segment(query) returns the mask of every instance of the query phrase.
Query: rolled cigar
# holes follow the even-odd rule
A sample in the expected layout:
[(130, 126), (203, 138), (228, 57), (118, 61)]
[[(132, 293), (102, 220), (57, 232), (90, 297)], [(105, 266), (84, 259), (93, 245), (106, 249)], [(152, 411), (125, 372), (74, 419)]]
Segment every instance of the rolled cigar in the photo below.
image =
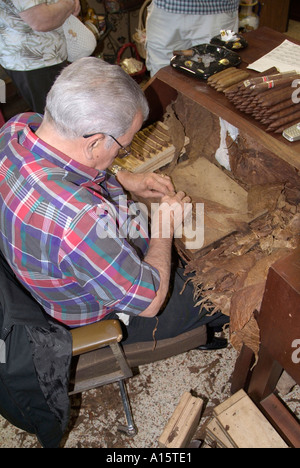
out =
[(127, 159), (126, 157), (125, 164), (123, 159), (117, 157), (115, 160), (115, 164), (116, 164), (127, 170), (131, 172), (133, 172), (138, 164), (136, 160), (130, 158), (130, 155)]
[(259, 77), (253, 78), (246, 80), (242, 83), (240, 84), (241, 88), (247, 88), (257, 84), (262, 83), (269, 81), (274, 81), (278, 80), (292, 76), (297, 75), (297, 71), (288, 71), (290, 72), (272, 74), (267, 76), (265, 75)]
[(166, 141), (170, 141), (171, 139), (170, 135), (169, 135), (168, 131), (163, 125), (161, 122), (157, 122), (154, 126), (158, 135), (163, 136), (165, 136), (164, 137)]
[[(280, 133), (282, 134), (285, 129), (286, 131), (287, 125), (284, 125), (276, 129), (275, 133), (279, 134)], [(299, 123), (299, 119), (295, 120), (291, 122), (290, 122), (288, 126), (290, 127)]]
[(277, 120), (295, 113), (296, 111), (297, 113), (300, 109), (300, 104), (295, 105), (297, 106), (292, 106), (288, 108), (270, 115), (267, 117), (272, 121)]
[(223, 71), (231, 70), (227, 73), (225, 74), (216, 78), (215, 80), (209, 83), (210, 86), (214, 88), (218, 87), (222, 80), (236, 75), (239, 71), (240, 70), (234, 69), (228, 69)]
[(132, 142), (131, 146), (134, 150), (140, 154), (145, 157), (149, 157), (149, 154), (155, 153), (155, 149), (154, 151), (151, 147), (150, 149), (146, 144), (140, 145), (135, 138)]
[(177, 50), (173, 51), (173, 55), (177, 56), (180, 55), (191, 57), (194, 55), (195, 51), (191, 49), (187, 50)]
[(266, 114), (271, 114), (275, 112), (278, 112), (284, 109), (295, 106), (297, 104), (290, 101), (292, 100), (289, 99), (281, 102), (275, 106), (272, 107), (265, 110)]
[(276, 90), (272, 90), (267, 96), (265, 94), (260, 98), (257, 100), (265, 107), (270, 107), (288, 99), (291, 98), (294, 91), (295, 90), (289, 87), (288, 88), (284, 88), (277, 91)]
[(240, 72), (228, 77), (224, 77), (223, 79), (219, 80), (218, 84), (224, 88), (226, 88), (231, 86), (234, 84), (238, 83), (243, 80), (245, 79), (245, 77), (249, 76), (249, 73), (245, 71), (241, 70)]
[[(139, 131), (139, 133), (135, 135), (135, 142), (144, 147), (145, 147), (146, 150), (150, 152), (156, 152), (158, 148), (157, 144), (146, 137), (141, 133)], [(160, 147), (159, 147), (160, 150), (162, 148)]]
[[(240, 87), (239, 89), (240, 82), (238, 83), (236, 83), (229, 87), (224, 90), (225, 95), (229, 98), (234, 96), (239, 93)], [(239, 94), (242, 95), (242, 93)]]
[(208, 78), (207, 82), (210, 83), (215, 83), (220, 78), (232, 73), (232, 72), (238, 70), (234, 67), (230, 67), (222, 71), (215, 74)]
[(168, 146), (168, 142), (159, 135), (158, 132), (155, 132), (155, 133), (147, 128), (141, 131), (145, 136), (152, 139), (155, 143), (163, 148), (167, 147)]
[(273, 88), (280, 89), (285, 88), (291, 85), (296, 78), (295, 77), (299, 76), (300, 79), (300, 75), (294, 75), (293, 77), (277, 80), (273, 80), (253, 85), (249, 87), (249, 92), (251, 89), (251, 95), (256, 95), (260, 94), (265, 91), (275, 89)]
[(257, 105), (262, 106), (262, 102), (264, 102), (266, 96), (267, 98), (270, 94), (270, 91), (266, 90), (264, 91), (258, 95), (253, 95), (253, 96), (250, 94), (244, 97), (244, 98), (251, 99), (253, 103), (254, 103)]
[(267, 131), (274, 131), (280, 127), (287, 125), (294, 121), (298, 119), (299, 122), (300, 118), (300, 111), (297, 112), (292, 114), (286, 117), (282, 118), (277, 121), (272, 123), (267, 129)]
[(141, 154), (141, 153), (133, 149), (131, 149), (131, 153), (133, 157), (134, 156), (137, 159), (141, 161), (145, 161), (145, 159)]

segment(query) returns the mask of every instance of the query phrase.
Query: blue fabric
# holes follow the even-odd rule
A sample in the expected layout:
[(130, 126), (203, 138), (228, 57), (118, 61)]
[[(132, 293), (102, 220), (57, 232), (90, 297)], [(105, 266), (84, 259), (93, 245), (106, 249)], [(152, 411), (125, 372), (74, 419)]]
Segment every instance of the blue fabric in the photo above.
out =
[(239, 5), (239, 0), (154, 0), (154, 3), (160, 8), (172, 13), (182, 14), (201, 15), (207, 15), (218, 14), (228, 12), (232, 12), (238, 9)]

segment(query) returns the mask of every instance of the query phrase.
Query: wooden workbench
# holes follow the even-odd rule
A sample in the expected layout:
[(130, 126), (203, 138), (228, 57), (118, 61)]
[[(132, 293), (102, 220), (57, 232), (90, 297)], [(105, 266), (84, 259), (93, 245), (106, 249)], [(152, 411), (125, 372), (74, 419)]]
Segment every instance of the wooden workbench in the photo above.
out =
[[(253, 139), (257, 141), (263, 146), (280, 158), (299, 171), (300, 169), (300, 141), (296, 143), (290, 143), (281, 136), (273, 133), (266, 133), (264, 126), (256, 121), (251, 117), (237, 110), (228, 100), (223, 93), (219, 93), (209, 87), (205, 81), (201, 80), (185, 75), (170, 67), (166, 67), (161, 70), (150, 81), (145, 89), (145, 93), (151, 105), (150, 121), (155, 121), (160, 119), (165, 111), (168, 104), (177, 97), (179, 93), (192, 100), (200, 106), (216, 116), (222, 118), (240, 129), (241, 132), (245, 132), (252, 135)], [(242, 63), (239, 68), (245, 68), (250, 64), (262, 57), (279, 45), (288, 37), (268, 28), (263, 27), (255, 31), (244, 34), (248, 44), (247, 48), (238, 52), (242, 59)], [(298, 41), (288, 38), (290, 41), (300, 45)], [(251, 74), (256, 77), (256, 72), (252, 71)], [(199, 128), (202, 122), (198, 122)]]
[[(187, 263), (187, 273), (195, 272), (195, 294), (204, 295), (217, 307), (231, 316), (231, 343), (242, 352), (234, 375), (233, 390), (249, 388), (249, 374), (255, 358), (259, 363), (250, 384), (250, 394), (266, 413), (270, 413), (272, 421), (292, 446), (300, 446), (300, 432), (298, 424), (284, 411), (280, 402), (275, 399), (273, 392), (282, 368), (288, 369), (299, 383), (299, 365), (291, 361), (292, 341), (300, 338), (299, 291), (299, 249), (295, 250), (300, 234), (300, 142), (290, 143), (280, 135), (266, 132), (264, 126), (250, 116), (239, 111), (229, 102), (224, 94), (210, 88), (206, 82), (184, 74), (170, 67), (166, 67), (158, 72), (146, 87), (145, 92), (150, 104), (150, 122), (161, 120), (172, 107), (191, 143), (187, 161), (178, 163), (169, 173), (175, 182), (176, 189), (185, 190), (196, 202), (205, 197), (205, 211), (211, 210), (205, 220), (205, 233), (208, 240), (199, 251), (186, 251), (178, 239), (176, 244), (182, 257)], [(262, 215), (258, 220), (249, 223), (253, 243), (247, 241), (247, 235), (243, 236), (246, 221), (243, 205), (253, 190), (271, 187), (284, 191), (286, 199), (278, 205), (275, 216)], [(246, 148), (242, 171), (238, 164), (235, 170), (229, 171), (220, 166), (214, 156), (220, 142), (220, 118), (236, 127)], [(262, 28), (245, 35), (249, 46), (240, 52), (242, 60), (241, 68), (246, 69), (248, 65), (271, 51), (285, 40), (286, 36), (267, 28)], [(259, 237), (261, 232), (283, 215), (285, 208), (291, 213), (296, 213), (295, 217), (290, 216), (294, 223), (294, 244), (285, 248), (265, 249)], [(238, 224), (227, 232), (223, 229), (232, 204), (239, 205), (241, 226), (240, 233)], [(247, 166), (247, 158), (250, 154), (260, 160), (257, 173)], [(216, 296), (220, 281), (224, 283), (224, 289)], [(243, 144), (235, 148), (237, 153), (245, 151)], [(268, 272), (273, 263), (282, 259), (277, 265)], [(224, 216), (224, 224), (219, 217), (220, 210)], [(252, 77), (258, 74), (254, 71), (250, 71)], [(263, 302), (262, 315), (258, 314)], [(247, 270), (249, 261), (252, 269)]]
[[(260, 308), (269, 266), (274, 262), (297, 247), (300, 231), (299, 221), (300, 191), (300, 142), (290, 143), (280, 135), (266, 132), (265, 127), (252, 117), (237, 110), (224, 94), (208, 86), (207, 82), (182, 73), (169, 66), (159, 71), (144, 90), (150, 104), (149, 124), (161, 119), (171, 113), (177, 118), (190, 142), (185, 160), (166, 170), (173, 179), (176, 189), (185, 191), (196, 203), (203, 202), (205, 206), (204, 245), (198, 250), (187, 250), (180, 239), (176, 239), (176, 245), (182, 258), (187, 262), (187, 272), (195, 272), (195, 297), (204, 297), (214, 304), (215, 310), (220, 309), (231, 316), (232, 329), (231, 340), (237, 348), (241, 349), (244, 339), (251, 335), (251, 348), (257, 355), (259, 344), (259, 332), (256, 321), (249, 318), (255, 310)], [(246, 69), (248, 65), (271, 51), (285, 40), (286, 36), (267, 28), (261, 28), (245, 35), (249, 47), (239, 52), (242, 59), (240, 67)], [(215, 159), (215, 154), (220, 144), (220, 118), (239, 129), (238, 143), (231, 141), (228, 146), (230, 156), (237, 163), (229, 170), (221, 166)], [(289, 226), (293, 222), (293, 231), (290, 243), (281, 225), (281, 216)], [(239, 313), (244, 300), (249, 305), (247, 312)], [(251, 76), (258, 76), (257, 72), (250, 71)], [(267, 243), (274, 238), (276, 242), (272, 245)]]
[[(237, 366), (234, 378), (234, 392), (241, 388), (247, 388), (249, 373), (255, 357), (259, 364), (251, 385), (251, 394), (258, 404), (264, 399), (263, 408), (273, 415), (272, 420), (293, 446), (299, 446), (300, 431), (298, 425), (281, 411), (281, 405), (273, 397), (274, 383), (283, 368), (290, 370), (299, 383), (299, 364), (295, 365), (291, 360), (292, 340), (300, 339), (299, 290), (299, 249), (295, 250), (299, 241), (300, 229), (300, 142), (290, 143), (280, 135), (266, 132), (264, 126), (250, 116), (239, 111), (228, 101), (225, 95), (209, 87), (206, 82), (184, 74), (170, 67), (166, 67), (158, 72), (146, 87), (145, 92), (150, 104), (150, 122), (161, 120), (172, 107), (191, 143), (185, 163), (180, 161), (169, 173), (175, 182), (175, 187), (187, 192), (196, 202), (205, 197), (205, 210), (211, 210), (213, 220), (209, 215), (205, 220), (206, 236), (214, 241), (206, 242), (200, 251), (186, 252), (180, 241), (176, 241), (179, 252), (187, 263), (187, 272), (194, 272), (196, 276), (194, 283), (196, 296), (204, 295), (225, 313), (231, 315), (231, 340), (235, 347), (243, 352)], [(263, 214), (253, 222), (249, 221), (252, 242), (247, 243), (247, 235), (243, 236), (244, 222), (234, 227), (231, 232), (223, 232), (216, 207), (223, 207), (224, 220), (228, 219), (230, 206), (234, 203), (240, 207), (241, 221), (245, 220), (243, 210), (243, 197), (263, 187), (271, 187), (283, 191), (286, 198), (276, 207), (275, 216)], [(220, 142), (220, 118), (239, 129), (240, 139), (245, 142), (244, 172), (238, 167), (230, 171), (219, 165), (214, 156)], [(248, 65), (271, 51), (285, 40), (286, 36), (267, 28), (261, 28), (246, 35), (249, 47), (240, 52), (242, 60), (241, 68), (246, 69)], [(261, 241), (260, 234), (285, 212), (289, 214), (286, 219), (294, 221), (294, 243), (283, 248), (267, 249)], [(257, 173), (247, 166), (247, 157), (250, 153), (260, 161)], [(201, 192), (211, 172), (210, 191)], [(224, 294), (215, 295), (220, 282), (224, 282)], [(228, 185), (222, 193), (219, 180), (227, 181)], [(244, 144), (236, 147), (237, 154), (244, 151)], [(274, 262), (282, 259), (281, 263), (268, 272)], [(260, 345), (260, 326), (263, 333), (263, 349)], [(280, 277), (277, 284), (273, 277), (276, 272)], [(207, 227), (208, 219), (216, 223)], [(294, 302), (285, 307), (292, 296)], [(263, 301), (262, 316), (258, 315)], [(251, 71), (251, 76), (256, 76), (257, 72)], [(214, 192), (218, 192), (218, 198), (214, 198)], [(247, 271), (249, 261), (252, 269)], [(267, 323), (271, 323), (271, 333)], [(272, 238), (272, 229), (268, 232)], [(285, 424), (280, 420), (285, 417)]]

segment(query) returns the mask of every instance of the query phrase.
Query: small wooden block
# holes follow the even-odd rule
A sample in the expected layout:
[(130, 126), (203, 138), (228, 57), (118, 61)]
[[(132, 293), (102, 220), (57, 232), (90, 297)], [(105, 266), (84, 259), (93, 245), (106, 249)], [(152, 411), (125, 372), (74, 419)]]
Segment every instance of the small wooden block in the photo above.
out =
[(158, 441), (159, 447), (164, 448), (182, 448), (187, 447), (191, 440), (193, 435), (195, 432), (199, 423), (204, 400), (192, 396), (189, 392), (185, 392), (181, 398), (179, 403), (171, 418)]
[(217, 448), (235, 448), (229, 439), (224, 432), (220, 427), (216, 419), (214, 418), (213, 418), (208, 425), (206, 429), (206, 435), (209, 442), (214, 443), (216, 444)]
[(234, 447), (239, 448), (289, 448), (277, 432), (244, 391), (242, 389), (213, 410), (214, 414), (219, 425), (228, 439), (229, 439)]

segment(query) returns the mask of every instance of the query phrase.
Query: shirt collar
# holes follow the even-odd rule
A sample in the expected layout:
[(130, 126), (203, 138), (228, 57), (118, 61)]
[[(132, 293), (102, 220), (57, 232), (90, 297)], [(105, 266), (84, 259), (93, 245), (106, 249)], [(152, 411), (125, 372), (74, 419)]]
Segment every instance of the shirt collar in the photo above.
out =
[(73, 177), (76, 176), (76, 182), (79, 185), (85, 184), (89, 181), (99, 184), (106, 179), (106, 171), (100, 171), (82, 164), (76, 161), (45, 142), (34, 133), (38, 129), (39, 125), (28, 125), (19, 133), (18, 138), (19, 144), (28, 150), (47, 160), (54, 165), (60, 167), (69, 172), (73, 172)]

